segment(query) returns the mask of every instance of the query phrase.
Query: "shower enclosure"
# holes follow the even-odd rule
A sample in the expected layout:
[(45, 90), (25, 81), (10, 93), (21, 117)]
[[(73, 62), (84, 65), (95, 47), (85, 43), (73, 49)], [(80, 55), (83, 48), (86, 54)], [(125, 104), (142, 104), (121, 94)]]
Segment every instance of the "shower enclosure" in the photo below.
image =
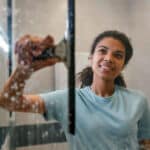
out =
[[(94, 37), (99, 33), (105, 30), (114, 29), (122, 31), (128, 34), (134, 47), (134, 56), (130, 63), (130, 65), (125, 68), (124, 74), (128, 87), (142, 90), (149, 99), (150, 95), (149, 88), (150, 82), (149, 78), (150, 74), (149, 68), (150, 62), (149, 58), (150, 54), (149, 45), (150, 33), (150, 1), (148, 0), (113, 0), (115, 1), (109, 0), (76, 0), (76, 65), (76, 72), (79, 72), (83, 68), (88, 65), (88, 58), (90, 47)], [(10, 74), (16, 68), (16, 57), (14, 54), (14, 46), (16, 41), (22, 36), (26, 34), (30, 34), (44, 37), (49, 34), (53, 35), (55, 39), (55, 43), (58, 43), (62, 38), (66, 29), (67, 7), (67, 0), (12, 0), (10, 5), (12, 9), (8, 8), (8, 0), (0, 0), (0, 90), (2, 90), (3, 86)], [(63, 131), (59, 123), (54, 120), (49, 121), (45, 121), (42, 115), (29, 113), (11, 112), (0, 108), (0, 150), (42, 150), (68, 150), (68, 144)], [(25, 93), (40, 93), (47, 92), (68, 87), (68, 73), (66, 67), (63, 63), (61, 63), (54, 66), (43, 69), (34, 74), (28, 82), (25, 88)]]

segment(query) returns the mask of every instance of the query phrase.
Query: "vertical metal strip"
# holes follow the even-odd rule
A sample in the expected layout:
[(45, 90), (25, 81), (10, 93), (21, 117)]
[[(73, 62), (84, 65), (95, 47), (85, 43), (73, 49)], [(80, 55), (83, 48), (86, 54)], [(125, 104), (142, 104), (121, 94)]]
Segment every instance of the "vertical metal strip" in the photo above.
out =
[[(11, 75), (12, 71), (12, 53), (13, 55), (12, 50), (12, 31), (13, 15), (13, 8), (12, 4), (13, 0), (7, 0), (7, 35), (9, 47), (8, 58), (8, 70), (9, 76)], [(10, 112), (9, 125), (9, 129), (7, 137), (6, 137), (8, 141), (9, 150), (15, 150), (14, 141), (13, 142), (14, 126), (14, 119), (12, 114), (14, 113)]]
[(69, 97), (68, 104), (69, 118), (69, 133), (74, 134), (75, 134), (75, 0), (68, 0), (68, 40), (67, 38), (69, 47), (68, 54), (67, 62), (68, 60), (68, 82), (69, 92), (68, 99)]
[[(12, 72), (12, 10), (13, 12), (12, 7), (12, 0), (7, 0), (7, 35), (9, 48), (8, 55), (8, 75), (10, 76)], [(10, 117), (12, 114), (12, 112), (10, 112)]]
[(11, 75), (12, 71), (12, 10), (13, 12), (12, 7), (12, 0), (7, 0), (7, 14), (8, 12), (7, 17), (7, 34), (9, 47), (9, 51), (8, 55), (9, 61), (9, 77)]

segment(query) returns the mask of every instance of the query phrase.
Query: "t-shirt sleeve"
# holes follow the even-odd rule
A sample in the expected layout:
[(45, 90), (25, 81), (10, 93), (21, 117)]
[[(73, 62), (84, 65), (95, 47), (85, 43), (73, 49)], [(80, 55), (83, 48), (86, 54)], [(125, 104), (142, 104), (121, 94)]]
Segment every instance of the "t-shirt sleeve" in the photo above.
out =
[(139, 140), (146, 139), (150, 139), (150, 100), (149, 100), (146, 98), (144, 98), (144, 102), (143, 109), (142, 107), (143, 113), (141, 119), (139, 120), (138, 129), (139, 127), (138, 138)]
[(44, 114), (44, 118), (47, 120), (55, 120), (59, 121), (63, 122), (61, 121), (66, 121), (67, 115), (67, 101), (68, 97), (67, 99), (68, 93), (67, 95), (67, 90), (57, 90), (57, 91), (46, 93), (44, 93), (40, 94), (41, 97), (44, 101), (45, 106), (46, 110)]

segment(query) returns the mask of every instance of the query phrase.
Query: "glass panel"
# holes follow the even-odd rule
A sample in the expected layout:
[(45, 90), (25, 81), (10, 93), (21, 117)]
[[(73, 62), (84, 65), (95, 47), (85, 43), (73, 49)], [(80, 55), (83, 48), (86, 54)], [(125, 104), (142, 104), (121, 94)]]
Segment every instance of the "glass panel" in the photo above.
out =
[[(66, 16), (67, 12), (66, 10), (67, 4), (66, 0), (61, 1), (51, 0), (42, 1), (44, 0), (28, 0), (24, 1), (16, 0), (14, 2), (14, 26), (13, 30), (14, 38), (14, 42), (22, 36), (26, 34), (29, 34), (37, 36), (44, 37), (49, 34), (54, 36), (56, 44), (63, 38), (66, 27)], [(66, 142), (65, 137), (62, 137), (62, 141), (63, 142), (59, 141), (61, 134), (57, 131), (62, 130), (60, 126), (56, 124), (54, 120), (49, 121), (45, 121), (41, 115), (29, 113), (16, 113), (15, 116), (16, 122), (16, 126), (19, 126), (20, 128), (18, 137), (22, 138), (16, 147), (18, 149), (46, 149), (44, 150), (51, 149), (57, 150), (62, 149), (66, 150), (68, 146)], [(27, 83), (25, 90), (25, 94), (32, 93), (42, 93), (49, 92), (55, 89), (55, 67), (49, 67), (39, 71), (32, 76)], [(65, 69), (66, 70), (65, 66), (63, 66)], [(25, 135), (24, 137), (21, 135)]]
[[(31, 113), (12, 113), (12, 118), (9, 117), (10, 113), (4, 109), (0, 109), (1, 114), (6, 114), (6, 118), (4, 115), (0, 115), (0, 126), (4, 127), (1, 132), (3, 136), (1, 142), (1, 149), (5, 150), (7, 149), (11, 150), (18, 149), (62, 149), (66, 150), (68, 146), (66, 142), (66, 138), (63, 133), (61, 127), (55, 120), (47, 121), (44, 120), (43, 116), (37, 114)], [(13, 23), (12, 25), (13, 29), (12, 33), (13, 35), (12, 43), (13, 47), (12, 51), (13, 67), (14, 71), (17, 65), (16, 61), (16, 57), (14, 54), (14, 46), (16, 41), (22, 36), (26, 34), (31, 34), (37, 36), (44, 37), (49, 34), (54, 35), (55, 43), (58, 43), (64, 37), (64, 33), (66, 28), (67, 1), (61, 1), (63, 2), (47, 0), (46, 1), (40, 0), (27, 1), (13, 0), (12, 5), (13, 13), (12, 11)], [(51, 91), (56, 89), (55, 76), (55, 67), (51, 67), (42, 70), (33, 75), (27, 83), (25, 90), (25, 94), (32, 93), (43, 93)], [(7, 14), (11, 12), (7, 10), (7, 1), (5, 0), (0, 2), (1, 11), (0, 15), (1, 27), (0, 34), (1, 32), (0, 42), (1, 40), (0, 51), (0, 68), (2, 73), (0, 77), (1, 90), (8, 77), (8, 72), (9, 68), (8, 66), (7, 29)], [(56, 23), (59, 26), (56, 30)], [(63, 66), (63, 67), (67, 73), (65, 66)], [(5, 137), (3, 132), (6, 132)], [(34, 4), (35, 9), (32, 8)], [(68, 80), (64, 78), (64, 80)], [(67, 82), (66, 85), (67, 88)]]
[[(9, 62), (8, 57), (9, 47), (7, 35), (7, 5), (5, 0), (1, 0), (0, 3), (0, 91), (2, 90), (3, 86), (6, 81), (8, 77), (8, 71), (9, 67), (8, 62)], [(9, 148), (9, 136), (8, 132), (9, 122), (9, 112), (2, 108), (0, 108), (0, 148), (2, 148), (1, 146), (3, 145), (3, 149), (5, 149)]]

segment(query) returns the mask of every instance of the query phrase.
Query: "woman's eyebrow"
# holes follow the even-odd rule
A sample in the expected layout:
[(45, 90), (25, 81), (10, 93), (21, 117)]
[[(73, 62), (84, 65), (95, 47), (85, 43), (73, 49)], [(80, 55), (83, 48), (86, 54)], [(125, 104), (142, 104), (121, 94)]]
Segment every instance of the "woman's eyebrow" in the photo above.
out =
[(110, 49), (108, 47), (103, 45), (100, 45), (96, 48), (101, 48), (101, 47), (106, 49)]
[[(99, 45), (98, 48), (102, 48), (109, 49), (109, 47), (103, 45)], [(124, 51), (119, 49), (114, 50), (119, 53), (124, 53)]]
[(114, 52), (119, 53), (120, 53), (124, 54), (125, 52), (121, 50), (117, 50)]

